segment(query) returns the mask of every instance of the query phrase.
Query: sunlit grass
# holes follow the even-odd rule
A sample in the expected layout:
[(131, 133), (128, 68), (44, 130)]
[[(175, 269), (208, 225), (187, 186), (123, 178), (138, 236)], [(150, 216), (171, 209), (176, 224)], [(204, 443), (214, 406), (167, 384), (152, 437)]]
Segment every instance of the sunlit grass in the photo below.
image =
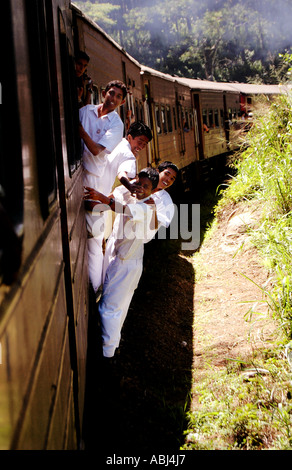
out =
[(217, 218), (226, 204), (235, 203), (245, 199), (257, 199), (261, 206), (261, 217), (258, 228), (251, 231), (252, 240), (260, 252), (268, 268), (272, 270), (276, 281), (273, 297), (273, 311), (279, 318), (287, 339), (292, 338), (292, 242), (292, 121), (292, 96), (284, 95), (278, 99), (267, 109), (263, 108), (258, 112), (258, 116), (248, 136), (248, 148), (233, 163), (236, 169), (237, 173), (228, 186), (219, 202), (215, 211)]
[(229, 363), (226, 369), (206, 375), (194, 384), (194, 396), (195, 406), (189, 414), (189, 424), (183, 449), (192, 450), (234, 450), (239, 449), (250, 450), (271, 449), (277, 450), (292, 449), (292, 351), (292, 307), (292, 96), (283, 95), (268, 107), (259, 108), (252, 128), (246, 137), (243, 147), (230, 164), (235, 169), (236, 176), (231, 177), (228, 185), (221, 188), (222, 196), (215, 209), (215, 222), (224, 211), (224, 208), (245, 200), (256, 200), (257, 206), (261, 208), (261, 214), (256, 227), (249, 230), (249, 236), (259, 253), (273, 280), (272, 288), (267, 289), (259, 286), (269, 307), (269, 311), (278, 324), (278, 336), (271, 351), (258, 350), (256, 357), (239, 358)]

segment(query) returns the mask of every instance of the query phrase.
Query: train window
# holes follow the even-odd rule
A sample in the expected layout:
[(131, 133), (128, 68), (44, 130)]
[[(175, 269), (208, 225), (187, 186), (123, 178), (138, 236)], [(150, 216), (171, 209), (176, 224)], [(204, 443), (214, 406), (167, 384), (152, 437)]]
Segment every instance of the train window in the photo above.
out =
[(218, 109), (215, 109), (214, 112), (214, 119), (215, 127), (219, 127), (219, 116)]
[(197, 145), (199, 145), (200, 141), (200, 136), (199, 132), (198, 121), (197, 111), (195, 108), (194, 113), (194, 122), (195, 136)]
[(141, 114), (140, 110), (141, 111), (139, 103), (137, 99), (135, 101), (135, 107), (136, 121), (142, 120)]
[(144, 114), (144, 110), (142, 102), (139, 103), (140, 113), (140, 117), (141, 121), (145, 122)]
[(189, 122), (190, 128), (193, 128), (194, 126), (193, 118), (193, 114), (190, 110), (189, 115)]
[(230, 107), (228, 110), (228, 116), (230, 121), (232, 121), (232, 111)]
[(203, 125), (204, 125), (208, 126), (208, 122), (207, 111), (206, 109), (203, 109), (202, 114), (203, 121)]
[(35, 136), (37, 160), (37, 165), (39, 185), (39, 196), (41, 212), (44, 219), (48, 216), (53, 202), (55, 201), (57, 192), (56, 179), (56, 152), (55, 137), (54, 114), (54, 106), (58, 106), (54, 85), (55, 85), (55, 57), (54, 53), (52, 15), (49, 5), (42, 1), (34, 0), (32, 5), (27, 3), (27, 15), (31, 78), (34, 117), (35, 125)]
[(92, 104), (97, 105), (100, 103), (98, 91), (98, 87), (95, 85), (92, 86), (93, 91), (92, 96)]
[(159, 105), (155, 105), (155, 115), (156, 121), (157, 133), (160, 134), (162, 132), (161, 127), (161, 122), (159, 109)]
[(179, 104), (178, 103), (177, 110), (177, 119), (178, 127), (181, 128), (182, 116), (182, 110)]
[(170, 108), (168, 105), (166, 108), (167, 123), (168, 127), (168, 131), (171, 132), (173, 131), (172, 123), (171, 112)]
[[(1, 44), (6, 46), (2, 48), (1, 55), (2, 61), (5, 66), (0, 68), (0, 86), (1, 90), (0, 101), (0, 283), (11, 284), (20, 266), (21, 260), (22, 239), (23, 231), (23, 195), (24, 189), (23, 178), (22, 155), (21, 137), (19, 117), (20, 113), (17, 92), (16, 71), (14, 57), (13, 35), (10, 18), (11, 20), (10, 2), (3, 2), (1, 6), (0, 29)], [(11, 123), (13, 123), (13, 137), (11, 140)]]
[(73, 49), (66, 35), (66, 29), (61, 10), (59, 13), (60, 50), (61, 56), (62, 76), (63, 92), (64, 106), (67, 154), (70, 175), (71, 177), (80, 165), (81, 159), (81, 145), (78, 128), (79, 124), (79, 118), (76, 83), (75, 76), (75, 67), (73, 55)]
[(189, 115), (186, 109), (185, 111), (184, 109), (183, 114), (183, 125), (184, 131), (188, 132), (190, 128), (189, 121)]
[(167, 133), (167, 124), (165, 110), (165, 106), (161, 106), (161, 119), (163, 131), (165, 133)]
[(175, 107), (173, 107), (173, 115), (174, 125), (174, 129), (177, 130), (177, 123), (176, 116)]
[(130, 111), (130, 114), (131, 118), (135, 118), (135, 110), (133, 97), (132, 90), (131, 86), (130, 86), (126, 89), (128, 89), (127, 98), (127, 111)]
[(208, 113), (209, 123), (209, 127), (214, 127), (214, 121), (213, 110), (211, 109), (210, 108)]

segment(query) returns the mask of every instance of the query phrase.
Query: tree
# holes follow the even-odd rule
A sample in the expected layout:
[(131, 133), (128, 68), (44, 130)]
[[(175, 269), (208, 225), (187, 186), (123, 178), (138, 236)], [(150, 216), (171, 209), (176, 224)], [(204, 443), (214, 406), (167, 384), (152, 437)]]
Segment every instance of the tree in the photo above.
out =
[(161, 71), (182, 76), (231, 81), (263, 80), (267, 82), (276, 80), (276, 67), (279, 60), (279, 53), (283, 53), (291, 48), (292, 40), (291, 26), (292, 18), (292, 5), (290, 0), (206, 0), (202, 1), (194, 0), (111, 0), (107, 3), (86, 0), (76, 2), (84, 12), (90, 16), (99, 24), (130, 54), (143, 64), (156, 68)]

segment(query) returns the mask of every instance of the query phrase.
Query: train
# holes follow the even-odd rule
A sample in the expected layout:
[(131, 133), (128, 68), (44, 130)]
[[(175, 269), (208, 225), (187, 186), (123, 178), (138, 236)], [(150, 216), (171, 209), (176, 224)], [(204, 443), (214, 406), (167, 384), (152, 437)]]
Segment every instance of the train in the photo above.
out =
[(1, 223), (0, 246), (0, 449), (15, 450), (66, 450), (83, 448), (82, 429), (83, 429), (88, 341), (88, 320), (90, 313), (87, 265), (87, 239), (83, 201), (82, 165), (74, 57), (78, 50), (86, 51), (90, 58), (88, 73), (93, 81), (92, 104), (100, 104), (104, 87), (111, 79), (121, 79), (128, 87), (126, 103), (118, 110), (126, 128), (135, 120), (142, 120), (152, 129), (153, 139), (139, 157), (139, 167), (154, 166), (166, 159), (174, 162), (180, 170), (182, 191), (191, 191), (193, 186), (202, 180), (206, 182), (211, 173), (216, 171), (216, 161), (236, 148), (237, 131), (243, 113), (251, 113), (254, 97), (259, 94), (271, 97), (282, 92), (279, 86), (220, 83), (170, 76), (140, 64), (69, 0), (8, 0), (1, 4), (1, 39), (3, 63), (0, 74), (0, 209)]

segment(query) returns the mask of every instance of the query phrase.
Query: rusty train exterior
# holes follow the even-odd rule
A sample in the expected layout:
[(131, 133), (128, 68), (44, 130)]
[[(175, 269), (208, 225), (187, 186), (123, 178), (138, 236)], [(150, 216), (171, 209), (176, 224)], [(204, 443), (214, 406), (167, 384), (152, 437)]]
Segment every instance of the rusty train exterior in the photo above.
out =
[(215, 161), (234, 147), (234, 128), (246, 106), (251, 106), (254, 94), (274, 95), (281, 91), (275, 86), (254, 89), (238, 84), (226, 84), (172, 77), (143, 66), (130, 56), (103, 31), (68, 0), (6, 0), (1, 7), (0, 28), (3, 63), (0, 74), (0, 207), (1, 223), (0, 246), (0, 449), (77, 449), (82, 447), (82, 431), (85, 391), (88, 317), (89, 313), (86, 238), (84, 217), (81, 154), (78, 133), (78, 107), (73, 56), (79, 48), (90, 56), (88, 72), (93, 81), (92, 103), (99, 103), (106, 83), (113, 79), (120, 79), (128, 85), (127, 102), (119, 111), (126, 128), (133, 120), (142, 119), (152, 128), (153, 140), (139, 157), (139, 167), (151, 165), (155, 167), (160, 160), (173, 160), (181, 170), (183, 188), (187, 191), (202, 178), (205, 163)]

